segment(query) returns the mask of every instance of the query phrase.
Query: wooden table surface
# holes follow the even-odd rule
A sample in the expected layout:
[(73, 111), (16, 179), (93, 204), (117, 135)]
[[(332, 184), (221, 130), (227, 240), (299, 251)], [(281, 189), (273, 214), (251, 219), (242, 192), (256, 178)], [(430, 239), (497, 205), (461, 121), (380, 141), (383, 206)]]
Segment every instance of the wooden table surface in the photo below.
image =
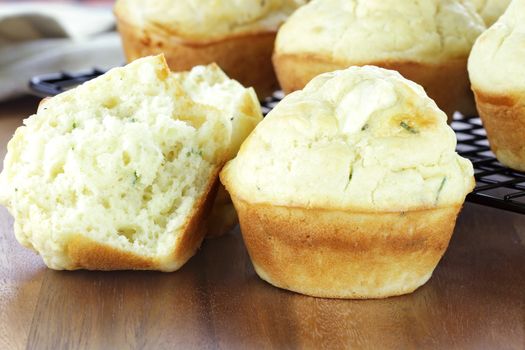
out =
[[(172, 273), (142, 272), (122, 272), (54, 271), (47, 269), (36, 254), (20, 246), (14, 239), (11, 216), (0, 206), (0, 349), (36, 348), (44, 349), (207, 348), (235, 349), (296, 348), (316, 349), (325, 348), (413, 349), (430, 348), (455, 349), (525, 349), (525, 217), (468, 203), (460, 216), (450, 247), (428, 283), (412, 294), (383, 300), (360, 301), (317, 299), (277, 289), (260, 280), (254, 272), (238, 229), (222, 238), (206, 241), (198, 253), (179, 271)], [(5, 156), (6, 143), (23, 118), (35, 111), (37, 99), (23, 98), (0, 106), (0, 160)]]

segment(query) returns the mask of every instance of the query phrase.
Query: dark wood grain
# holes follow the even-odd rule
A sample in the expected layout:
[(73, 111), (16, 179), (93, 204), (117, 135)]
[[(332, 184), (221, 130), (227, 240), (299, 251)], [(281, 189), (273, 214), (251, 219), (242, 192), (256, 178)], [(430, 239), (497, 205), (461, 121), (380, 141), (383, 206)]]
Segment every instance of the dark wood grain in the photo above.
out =
[[(459, 219), (450, 247), (429, 282), (413, 294), (389, 299), (361, 301), (316, 299), (277, 289), (260, 280), (254, 272), (238, 229), (225, 237), (206, 241), (200, 251), (180, 271), (173, 273), (139, 272), (122, 272), (54, 271), (46, 269), (37, 255), (19, 246), (14, 239), (11, 218), (2, 207), (0, 214), (0, 349), (24, 348), (53, 349), (199, 348), (203, 349), (370, 348), (419, 349), (423, 348), (448, 349), (525, 349), (525, 217), (476, 205), (467, 204)], [(23, 99), (0, 107), (0, 156), (5, 152), (5, 143), (21, 120), (36, 105), (34, 100)]]

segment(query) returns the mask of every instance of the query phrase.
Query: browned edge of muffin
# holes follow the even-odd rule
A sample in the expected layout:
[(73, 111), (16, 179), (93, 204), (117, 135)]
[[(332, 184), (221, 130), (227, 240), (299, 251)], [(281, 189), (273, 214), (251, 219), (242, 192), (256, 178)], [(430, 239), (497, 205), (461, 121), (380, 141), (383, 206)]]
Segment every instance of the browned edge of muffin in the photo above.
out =
[(525, 94), (511, 93), (507, 95), (502, 95), (487, 93), (474, 88), (474, 92), (476, 100), (477, 109), (486, 131), (490, 146), (497, 158), (501, 163), (516, 170), (525, 171)]
[(275, 286), (311, 296), (334, 298), (381, 298), (409, 293), (421, 286), (427, 281), (447, 248), (462, 204), (439, 208), (393, 212), (358, 212), (324, 209), (302, 208), (250, 203), (232, 195), (240, 220), (242, 234), (255, 269), (259, 276)]

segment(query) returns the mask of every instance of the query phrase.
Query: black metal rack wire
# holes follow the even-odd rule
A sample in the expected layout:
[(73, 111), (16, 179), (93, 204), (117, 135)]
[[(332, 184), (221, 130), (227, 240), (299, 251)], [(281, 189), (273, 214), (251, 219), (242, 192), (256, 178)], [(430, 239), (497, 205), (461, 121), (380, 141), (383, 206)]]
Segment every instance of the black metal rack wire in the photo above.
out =
[[(457, 150), (459, 154), (471, 160), (475, 168), (476, 188), (467, 197), (467, 201), (518, 213), (525, 214), (525, 174), (508, 168), (499, 163), (490, 149), (485, 131), (479, 118), (475, 116), (466, 117), (456, 114), (451, 126), (456, 133), (458, 141)], [(29, 84), (32, 91), (39, 96), (52, 96), (65, 91), (104, 73), (101, 69), (93, 69), (89, 71), (75, 73), (61, 72), (33, 77)], [(284, 96), (281, 91), (276, 91), (273, 96), (267, 98), (261, 103), (263, 114), (266, 115)]]
[(30, 89), (37, 95), (41, 97), (53, 96), (70, 89), (96, 77), (100, 76), (104, 71), (96, 68), (88, 71), (79, 72), (75, 73), (63, 72), (52, 73), (33, 77), (30, 81), (29, 84)]
[(474, 191), (466, 197), (468, 201), (497, 208), (525, 214), (525, 173), (513, 170), (499, 163), (490, 149), (485, 130), (482, 125), (481, 120), (477, 117), (461, 117), (454, 118), (452, 127), (456, 133), (458, 141), (457, 151), (461, 155), (471, 160), (474, 166), (476, 182), (476, 187)]

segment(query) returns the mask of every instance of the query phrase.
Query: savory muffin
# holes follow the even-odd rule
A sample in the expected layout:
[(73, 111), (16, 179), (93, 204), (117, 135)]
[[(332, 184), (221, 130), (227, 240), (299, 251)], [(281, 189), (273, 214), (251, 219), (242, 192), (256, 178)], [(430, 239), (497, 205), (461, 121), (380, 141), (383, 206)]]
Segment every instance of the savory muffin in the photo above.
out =
[(231, 195), (239, 216), (242, 233), (257, 274), (263, 279), (276, 286), (312, 296), (342, 298), (380, 298), (412, 292), (427, 281), (447, 247), (466, 194), (474, 187), (473, 168), (469, 161), (457, 155), (455, 151), (456, 140), (454, 132), (446, 123), (447, 117), (426, 94), (420, 86), (403, 78), (399, 73), (366, 65), (323, 74), (313, 79), (303, 90), (287, 95), (253, 131), (243, 144), (237, 156), (226, 165), (221, 173), (221, 180)]
[(505, 11), (509, 4), (511, 0), (466, 0), (471, 2), (475, 5), (476, 10), (481, 16), (485, 22), (488, 28), (498, 20), (498, 19)]
[(171, 69), (176, 71), (187, 70), (196, 65), (215, 62), (231, 77), (239, 81), (245, 86), (253, 86), (260, 98), (270, 95), (277, 86), (275, 76), (271, 62), (271, 57), (276, 33), (279, 26), (296, 8), (305, 3), (305, 0), (246, 0), (242, 1), (224, 0), (218, 1), (190, 0), (117, 0), (115, 7), (115, 12), (126, 55), (129, 61), (144, 56), (163, 52)]
[(505, 165), (518, 170), (525, 171), (525, 46), (525, 0), (513, 0), (504, 14), (496, 23), (479, 37), (474, 46), (469, 59), (469, 72), (479, 114), (486, 130), (490, 145), (498, 160)]
[(204, 221), (215, 195), (218, 173), (226, 161), (235, 155), (240, 144), (262, 117), (255, 92), (228, 78), (216, 65), (195, 67), (192, 71), (175, 74), (170, 72), (162, 56), (139, 59), (123, 68), (116, 68), (100, 77), (45, 101), (39, 107), (37, 113), (24, 121), (9, 143), (3, 171), (0, 175), (0, 202), (6, 206), (14, 217), (15, 236), (21, 244), (38, 252), (49, 267), (55, 269), (150, 269), (166, 271), (176, 270), (194, 254), (204, 237)]
[(364, 1), (350, 0), (314, 0), (296, 11), (285, 23), (278, 32), (273, 60), (278, 79), (286, 93), (303, 88), (305, 84), (318, 74), (355, 65), (374, 65), (399, 71), (406, 78), (421, 84), (428, 94), (450, 118), (455, 110), (468, 114), (475, 110), (466, 67), (468, 55), (476, 38), (485, 28), (483, 21), (471, 6), (467, 6), (460, 1), (446, 0), (391, 1), (375, 0)]

